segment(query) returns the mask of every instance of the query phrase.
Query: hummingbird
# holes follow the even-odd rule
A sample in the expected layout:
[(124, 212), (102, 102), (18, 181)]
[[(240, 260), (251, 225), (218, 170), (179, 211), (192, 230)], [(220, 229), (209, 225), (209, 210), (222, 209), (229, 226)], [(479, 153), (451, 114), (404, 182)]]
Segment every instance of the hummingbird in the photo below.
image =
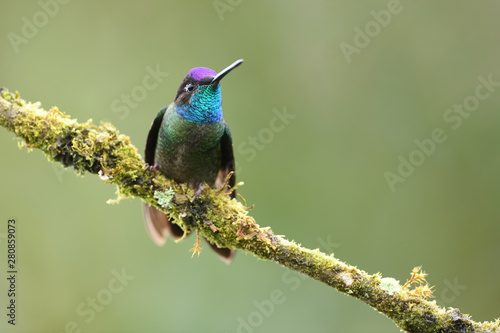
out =
[[(231, 71), (242, 63), (241, 59), (236, 61), (218, 73), (206, 67), (200, 67), (192, 68), (184, 78), (172, 103), (159, 111), (153, 121), (147, 137), (145, 152), (145, 162), (151, 167), (159, 171), (166, 177), (181, 183), (186, 183), (198, 193), (207, 184), (212, 188), (221, 188), (226, 185), (231, 188), (235, 186), (235, 167), (232, 140), (229, 128), (224, 119), (221, 104), (221, 88), (220, 81)], [(170, 235), (175, 239), (181, 238), (184, 234), (182, 228), (172, 222), (168, 215), (143, 202), (143, 209), (146, 228), (151, 238), (157, 245), (162, 246), (165, 242), (166, 237)], [(220, 248), (208, 242), (211, 247), (220, 257), (224, 261), (230, 264), (235, 254), (235, 249)], [(235, 199), (235, 190), (229, 195)]]

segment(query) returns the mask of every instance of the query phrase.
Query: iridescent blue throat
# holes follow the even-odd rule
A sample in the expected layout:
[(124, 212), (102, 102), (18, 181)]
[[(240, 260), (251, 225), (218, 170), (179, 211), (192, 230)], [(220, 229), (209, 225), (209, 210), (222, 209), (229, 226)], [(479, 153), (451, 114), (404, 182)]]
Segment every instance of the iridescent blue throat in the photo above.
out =
[(197, 90), (191, 98), (190, 102), (183, 105), (178, 105), (176, 108), (177, 113), (184, 119), (190, 122), (199, 124), (210, 123), (216, 123), (221, 121), (223, 117), (221, 102), (221, 85), (214, 87), (211, 85), (202, 85), (198, 86)]

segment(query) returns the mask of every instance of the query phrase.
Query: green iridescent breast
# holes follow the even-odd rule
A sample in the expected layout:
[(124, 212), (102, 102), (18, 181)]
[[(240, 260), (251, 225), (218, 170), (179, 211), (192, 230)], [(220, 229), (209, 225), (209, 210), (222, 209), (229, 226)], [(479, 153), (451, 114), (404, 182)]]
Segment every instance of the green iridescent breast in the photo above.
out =
[(158, 136), (158, 140), (155, 153), (155, 164), (164, 175), (179, 182), (186, 183), (192, 186), (196, 186), (205, 181), (208, 185), (213, 186), (221, 163), (221, 154), (220, 141), (225, 129), (225, 124), (222, 119), (220, 122), (199, 124), (182, 119), (175, 110), (175, 106), (171, 105), (165, 114)]

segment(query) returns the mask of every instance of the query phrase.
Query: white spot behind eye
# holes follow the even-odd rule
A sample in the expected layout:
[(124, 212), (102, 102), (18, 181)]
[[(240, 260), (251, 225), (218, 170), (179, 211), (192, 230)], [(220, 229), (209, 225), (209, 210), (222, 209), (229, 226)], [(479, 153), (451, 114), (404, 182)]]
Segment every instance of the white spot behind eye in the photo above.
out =
[(184, 89), (186, 92), (190, 92), (194, 90), (194, 85), (190, 83), (186, 85)]

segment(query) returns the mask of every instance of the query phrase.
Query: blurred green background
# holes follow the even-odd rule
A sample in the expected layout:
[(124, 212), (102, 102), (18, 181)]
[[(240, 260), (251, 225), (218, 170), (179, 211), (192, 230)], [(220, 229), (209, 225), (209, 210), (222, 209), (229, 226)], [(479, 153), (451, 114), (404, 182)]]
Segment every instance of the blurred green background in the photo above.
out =
[[(479, 321), (499, 318), (500, 242), (500, 150), (500, 86), (482, 87), (478, 77), (500, 82), (499, 2), (495, 1), (322, 1), (141, 1), (43, 1), (3, 2), (0, 26), (0, 84), (47, 108), (54, 105), (78, 120), (110, 121), (142, 151), (151, 121), (161, 107), (171, 102), (184, 75), (193, 67), (204, 66), (219, 71), (240, 57), (246, 62), (223, 81), (223, 108), (232, 132), (242, 196), (255, 207), (251, 213), (258, 223), (311, 248), (318, 248), (371, 273), (379, 272), (404, 283), (413, 267), (422, 264), (440, 306), (457, 307)], [(162, 248), (155, 246), (144, 230), (140, 200), (126, 200), (117, 205), (106, 204), (116, 190), (89, 173), (82, 178), (54, 163), (49, 163), (40, 151), (19, 150), (13, 134), (0, 128), (1, 176), (1, 277), (5, 272), (7, 218), (16, 218), (18, 225), (18, 314), (16, 327), (6, 324), (6, 278), (0, 278), (1, 332), (192, 332), (399, 332), (392, 322), (360, 302), (314, 281), (300, 278), (277, 265), (240, 252), (229, 267), (206, 248), (199, 258), (190, 259), (194, 236), (178, 244), (170, 241)], [(397, 175), (401, 160), (411, 159), (418, 165), (391, 187), (386, 180), (387, 171)], [(143, 79), (153, 70), (161, 71), (154, 89), (144, 89)], [(433, 130), (441, 128), (447, 139), (442, 143), (429, 144)], [(473, 110), (450, 114), (452, 106), (465, 103)], [(429, 155), (420, 151), (415, 141), (428, 142)], [(276, 112), (291, 115), (285, 122), (276, 120)], [(121, 282), (114, 277), (125, 272), (129, 279)], [(123, 101), (123, 95), (132, 95), (130, 105)], [(281, 295), (275, 304), (269, 305), (275, 294)], [(478, 88), (483, 100), (474, 97)]]

